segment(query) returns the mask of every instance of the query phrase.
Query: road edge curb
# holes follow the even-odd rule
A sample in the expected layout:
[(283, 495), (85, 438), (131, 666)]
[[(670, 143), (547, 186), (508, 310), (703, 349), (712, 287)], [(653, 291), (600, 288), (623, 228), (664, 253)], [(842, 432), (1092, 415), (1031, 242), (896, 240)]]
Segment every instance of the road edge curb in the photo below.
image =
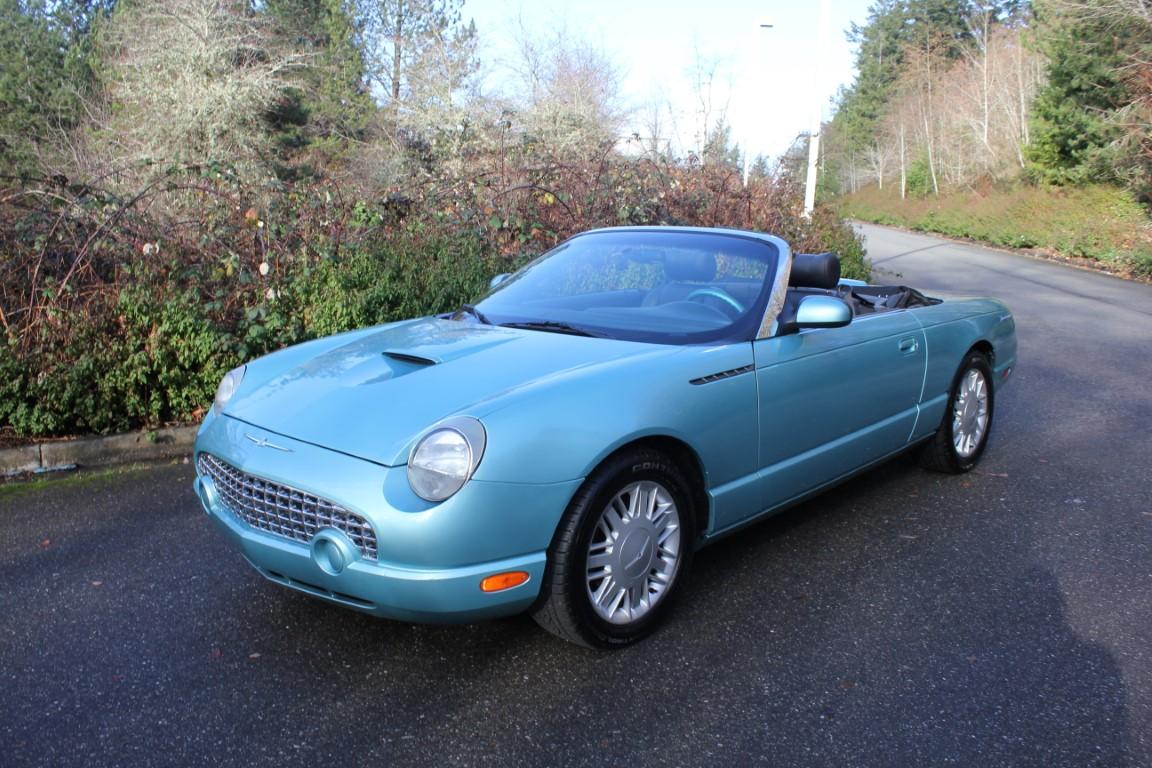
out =
[(63, 441), (53, 441), (0, 450), (0, 476), (36, 473), (80, 467), (106, 466), (141, 461), (161, 460), (190, 454), (197, 430), (197, 426), (184, 426), (142, 431), (102, 437), (92, 437)]
[(1152, 285), (1152, 277), (1145, 277), (1122, 272), (1114, 271), (1098, 259), (1074, 257), (1040, 247), (1034, 248), (1016, 248), (973, 238), (952, 236), (942, 233), (895, 224), (874, 222), (862, 219), (845, 218), (851, 226), (862, 225), (878, 227), (911, 234), (935, 238), (960, 245), (973, 246), (1009, 255), (1014, 255), (1052, 264), (1056, 264), (1081, 271), (1103, 275), (1129, 283), (1148, 285)]

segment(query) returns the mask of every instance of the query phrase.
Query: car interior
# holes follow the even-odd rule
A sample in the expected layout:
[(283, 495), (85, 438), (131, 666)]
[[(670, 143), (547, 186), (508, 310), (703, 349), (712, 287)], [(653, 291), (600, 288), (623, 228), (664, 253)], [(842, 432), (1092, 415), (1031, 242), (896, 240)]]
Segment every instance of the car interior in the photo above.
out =
[(855, 317), (900, 309), (934, 305), (942, 302), (940, 298), (929, 297), (914, 289), (906, 286), (863, 286), (840, 283), (841, 266), (838, 256), (830, 252), (815, 254), (794, 254), (785, 303), (780, 315), (780, 325), (786, 325), (794, 319), (799, 302), (807, 296), (820, 295), (836, 297), (846, 302), (851, 308)]

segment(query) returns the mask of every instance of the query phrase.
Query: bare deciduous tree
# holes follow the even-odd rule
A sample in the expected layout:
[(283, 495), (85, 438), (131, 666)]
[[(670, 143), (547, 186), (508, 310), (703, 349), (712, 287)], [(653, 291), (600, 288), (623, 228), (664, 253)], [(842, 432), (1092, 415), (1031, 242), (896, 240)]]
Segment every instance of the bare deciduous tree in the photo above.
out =
[[(696, 101), (694, 139), (696, 147), (695, 152), (705, 161), (717, 153), (704, 151), (715, 145), (714, 132), (720, 127), (727, 125), (728, 95), (731, 91), (731, 74), (727, 70), (729, 63), (725, 58), (704, 56), (698, 47), (694, 50), (694, 64), (689, 72)], [(726, 81), (727, 87), (722, 89), (719, 81)]]
[[(1024, 162), (1023, 148), (1029, 141), (1028, 125), (1031, 103), (1044, 77), (1044, 59), (1022, 43), (1025, 31), (1021, 26), (996, 23), (991, 13), (980, 13), (969, 19), (970, 41), (955, 60), (940, 54), (944, 43), (927, 38), (905, 49), (903, 71), (887, 102), (872, 145), (866, 150), (839, 157), (839, 172), (847, 187), (854, 187), (862, 177), (882, 187), (886, 177), (898, 174), (902, 196), (907, 194), (910, 171), (916, 167), (926, 172), (929, 191), (968, 186), (983, 177), (1000, 177), (1018, 172)], [(831, 137), (831, 151), (836, 152), (836, 136)]]
[(517, 38), (518, 59), (511, 67), (518, 81), (518, 95), (513, 97), (518, 107), (520, 125), (527, 139), (542, 144), (553, 154), (564, 156), (616, 142), (629, 113), (623, 104), (619, 90), (620, 69), (604, 51), (561, 30), (552, 37), (543, 40), (531, 34), (522, 25)]
[(378, 89), (376, 93), (390, 114), (393, 131), (410, 131), (425, 136), (441, 126), (457, 124), (465, 110), (478, 66), (476, 55), (476, 31), (474, 23), (464, 21), (461, 12), (462, 0), (361, 0), (361, 46), (365, 53), (369, 77)]

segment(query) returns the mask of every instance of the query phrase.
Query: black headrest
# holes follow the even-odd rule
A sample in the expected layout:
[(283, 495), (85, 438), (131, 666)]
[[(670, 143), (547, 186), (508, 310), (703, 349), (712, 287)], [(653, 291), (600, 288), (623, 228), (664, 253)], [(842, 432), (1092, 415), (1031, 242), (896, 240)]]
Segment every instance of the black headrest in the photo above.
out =
[(828, 289), (835, 288), (839, 282), (841, 271), (839, 258), (834, 253), (827, 252), (816, 254), (794, 254), (789, 279), (789, 286)]
[(669, 281), (707, 282), (712, 280), (716, 273), (716, 260), (714, 254), (696, 251), (670, 251), (666, 253), (664, 266), (665, 274)]

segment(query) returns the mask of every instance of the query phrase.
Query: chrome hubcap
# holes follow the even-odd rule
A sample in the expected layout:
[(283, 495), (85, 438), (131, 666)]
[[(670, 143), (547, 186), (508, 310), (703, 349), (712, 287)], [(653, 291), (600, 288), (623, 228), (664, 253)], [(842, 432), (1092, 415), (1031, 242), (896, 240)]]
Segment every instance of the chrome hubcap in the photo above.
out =
[(989, 398), (987, 382), (981, 371), (973, 367), (966, 373), (959, 386), (953, 406), (954, 414), (952, 426), (953, 443), (956, 453), (962, 458), (969, 458), (974, 454), (980, 445), (988, 425), (988, 408)]
[(631, 484), (619, 492), (603, 510), (589, 545), (586, 572), (586, 589), (593, 608), (599, 617), (613, 624), (625, 624), (643, 617), (662, 599), (676, 575), (681, 556), (680, 520), (676, 505), (667, 489), (655, 482), (645, 481)]

